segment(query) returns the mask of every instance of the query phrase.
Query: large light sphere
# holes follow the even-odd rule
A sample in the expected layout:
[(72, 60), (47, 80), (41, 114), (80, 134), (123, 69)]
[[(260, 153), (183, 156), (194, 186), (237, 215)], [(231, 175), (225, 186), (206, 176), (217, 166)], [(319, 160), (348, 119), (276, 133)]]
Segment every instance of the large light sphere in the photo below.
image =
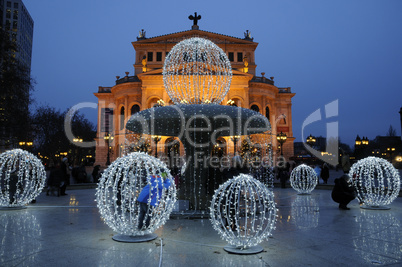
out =
[(231, 82), (232, 76), (231, 64), (224, 51), (210, 40), (194, 37), (180, 42), (174, 46), (166, 57), (163, 69), (163, 77), (164, 85), (169, 96), (175, 104), (206, 104), (211, 103), (220, 104), (229, 90)]
[[(141, 152), (133, 152), (114, 161), (103, 173), (97, 187), (96, 196), (97, 205), (101, 216), (107, 225), (120, 235), (129, 236), (143, 236), (152, 233), (167, 221), (176, 201), (176, 188), (172, 177), (169, 170), (165, 164), (156, 158)], [(140, 205), (138, 198), (143, 189), (149, 193), (146, 212), (143, 221), (140, 220)], [(160, 178), (162, 170), (168, 173), (166, 179)], [(143, 227), (138, 226), (142, 223)], [(149, 217), (148, 224), (146, 222)]]
[(13, 149), (0, 154), (0, 180), (1, 178), (0, 187), (1, 187), (0, 194), (0, 207), (11, 208), (20, 208), (31, 202), (33, 200), (41, 193), (46, 181), (46, 173), (42, 162), (32, 154), (24, 150), (18, 149)]
[(301, 164), (292, 170), (290, 177), (290, 181), (291, 187), (295, 190), (300, 194), (309, 194), (313, 191), (317, 184), (318, 180), (318, 178), (313, 168), (310, 167), (304, 164)]
[(249, 175), (241, 174), (223, 183), (216, 191), (211, 201), (210, 212), (212, 226), (229, 245), (240, 250), (246, 250), (256, 246), (271, 235), (272, 230), (275, 228), (276, 216), (277, 211), (275, 205), (273, 192), (260, 182)]
[(358, 198), (365, 204), (361, 207), (369, 206), (374, 207), (379, 207), (384, 205), (388, 205), (396, 199), (400, 191), (400, 177), (398, 172), (391, 163), (384, 159), (375, 157), (368, 157), (358, 161), (352, 165), (349, 175), (352, 179), (358, 194)]

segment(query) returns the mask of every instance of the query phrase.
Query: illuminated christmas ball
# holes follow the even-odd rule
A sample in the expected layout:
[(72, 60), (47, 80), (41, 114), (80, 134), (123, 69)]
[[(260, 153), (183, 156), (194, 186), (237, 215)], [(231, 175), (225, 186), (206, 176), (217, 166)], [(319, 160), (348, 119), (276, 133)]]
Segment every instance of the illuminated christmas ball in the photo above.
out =
[(290, 183), (293, 189), (294, 189), (300, 194), (309, 194), (313, 191), (316, 186), (318, 182), (318, 179), (314, 169), (304, 164), (302, 164), (293, 169), (291, 173), (290, 178)]
[(251, 254), (261, 252), (263, 249), (258, 244), (269, 237), (272, 231), (275, 227), (277, 209), (276, 211), (273, 192), (260, 182), (249, 175), (241, 174), (224, 183), (216, 190), (211, 203), (210, 210), (211, 222), (214, 229), (217, 230), (222, 239), (230, 244), (223, 249), (230, 252), (241, 254)]
[(42, 162), (32, 154), (24, 150), (18, 149), (13, 149), (0, 154), (0, 180), (1, 178), (0, 187), (1, 187), (0, 194), (0, 207), (7, 208), (22, 208), (36, 198), (41, 193), (46, 181), (46, 173)]
[(165, 87), (168, 94), (172, 101), (176, 104), (206, 104), (211, 103), (220, 104), (229, 90), (231, 82), (232, 76), (231, 64), (224, 51), (211, 41), (202, 38), (194, 37), (180, 42), (174, 46), (166, 57), (163, 69), (163, 78)]
[(349, 175), (351, 177), (358, 194), (357, 198), (365, 204), (361, 208), (377, 208), (384, 209), (383, 205), (388, 205), (396, 199), (400, 191), (400, 177), (398, 171), (387, 160), (375, 157), (368, 157), (358, 161), (352, 165)]
[(104, 171), (99, 182), (96, 193), (96, 199), (98, 208), (101, 216), (107, 225), (119, 234), (113, 237), (114, 240), (125, 242), (139, 242), (151, 240), (158, 236), (152, 233), (167, 221), (176, 201), (176, 188), (172, 177), (169, 170), (165, 164), (156, 158), (141, 152), (134, 152), (116, 160)]

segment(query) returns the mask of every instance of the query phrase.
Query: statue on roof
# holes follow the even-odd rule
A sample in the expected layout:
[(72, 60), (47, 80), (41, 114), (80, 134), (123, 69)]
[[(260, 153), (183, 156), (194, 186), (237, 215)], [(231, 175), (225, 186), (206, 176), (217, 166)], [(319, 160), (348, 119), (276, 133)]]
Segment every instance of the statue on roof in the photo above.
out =
[(146, 38), (146, 31), (143, 30), (145, 29), (141, 29), (141, 31), (139, 31), (139, 37), (138, 35), (137, 40), (147, 39)]
[(192, 29), (197, 29), (198, 31), (199, 27), (198, 24), (197, 26), (198, 20), (202, 19), (201, 18), (201, 15), (198, 15), (197, 17), (197, 12), (195, 12), (194, 16), (192, 15), (191, 14), (188, 18), (191, 20), (193, 20), (193, 24)]
[(251, 42), (254, 38), (251, 37), (251, 32), (248, 31), (250, 30), (246, 30), (246, 32), (244, 32), (244, 34), (245, 38), (243, 39), (247, 40), (251, 40)]

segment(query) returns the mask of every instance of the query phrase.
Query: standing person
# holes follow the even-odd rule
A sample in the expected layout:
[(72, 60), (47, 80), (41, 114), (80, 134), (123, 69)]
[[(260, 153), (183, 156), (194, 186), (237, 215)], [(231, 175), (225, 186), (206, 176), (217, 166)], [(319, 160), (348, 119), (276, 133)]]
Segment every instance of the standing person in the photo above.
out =
[(318, 179), (321, 175), (321, 169), (319, 165), (317, 164), (314, 169), (314, 170), (316, 174)]
[(49, 191), (50, 193), (51, 191), (52, 195), (54, 190), (57, 190), (57, 195), (59, 198), (61, 190), (61, 186), (62, 180), (65, 178), (64, 173), (61, 168), (60, 162), (58, 161), (56, 161), (54, 167), (50, 172), (49, 178), (47, 184), (48, 187), (46, 195), (49, 195)]
[(12, 204), (15, 200), (15, 196), (18, 186), (18, 170), (19, 168), (17, 164), (16, 168), (10, 171), (9, 186), (9, 203)]
[(170, 180), (167, 177), (167, 172), (163, 169), (160, 170), (161, 175), (151, 175), (150, 179), (146, 186), (142, 190), (139, 195), (137, 200), (140, 205), (140, 210), (138, 228), (140, 231), (144, 225), (144, 219), (145, 221), (145, 227), (148, 227), (150, 223), (152, 209), (151, 211), (150, 207), (154, 207), (158, 205), (162, 195), (162, 191), (165, 187), (166, 190), (171, 184)]
[(327, 164), (328, 163), (324, 163), (322, 168), (321, 173), (320, 175), (325, 185), (326, 184), (327, 184), (329, 177), (329, 168)]
[(60, 168), (63, 174), (62, 178), (61, 176), (60, 191), (60, 195), (63, 195), (61, 196), (67, 195), (66, 192), (65, 194), (66, 188), (69, 183), (70, 175), (68, 165), (68, 158), (66, 157), (64, 158), (63, 158), (61, 163)]
[(96, 165), (93, 169), (92, 174), (93, 181), (94, 183), (98, 183), (99, 179), (99, 177), (100, 165)]

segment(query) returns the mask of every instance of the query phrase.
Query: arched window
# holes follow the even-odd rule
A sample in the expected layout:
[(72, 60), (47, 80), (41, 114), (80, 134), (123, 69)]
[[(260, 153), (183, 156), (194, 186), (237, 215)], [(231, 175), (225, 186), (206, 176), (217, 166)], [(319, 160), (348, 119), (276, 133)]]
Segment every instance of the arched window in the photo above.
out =
[(137, 105), (133, 105), (131, 108), (131, 115), (133, 115), (138, 112), (140, 111), (140, 109), (139, 105), (135, 104)]
[(250, 109), (254, 111), (259, 112), (259, 107), (256, 105), (252, 105)]
[(266, 117), (270, 122), (270, 111), (268, 106), (267, 106), (265, 111), (266, 113)]
[(122, 106), (120, 112), (120, 130), (123, 130), (124, 128), (125, 114), (125, 110), (124, 106)]

